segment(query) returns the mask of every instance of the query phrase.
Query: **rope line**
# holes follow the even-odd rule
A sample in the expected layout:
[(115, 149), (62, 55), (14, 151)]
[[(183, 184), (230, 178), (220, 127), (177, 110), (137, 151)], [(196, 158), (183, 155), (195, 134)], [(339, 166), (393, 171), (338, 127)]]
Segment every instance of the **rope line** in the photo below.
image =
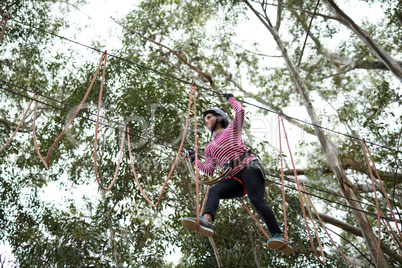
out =
[[(198, 159), (198, 141), (197, 124), (197, 120), (196, 93), (196, 89), (195, 84), (191, 84), (191, 92), (193, 92), (193, 100), (194, 104), (193, 108), (194, 116), (194, 135), (195, 141), (194, 139), (195, 147), (195, 169), (196, 189), (196, 200), (197, 222), (196, 231), (200, 230), (199, 229), (200, 221), (200, 215), (201, 211), (199, 209), (199, 180)], [(190, 96), (191, 98), (191, 93)]]
[(268, 239), (270, 239), (270, 236), (265, 230), (253, 213), (251, 211), (247, 205), (246, 205), (241, 197), (237, 198), (239, 199), (243, 206), (248, 212), (254, 220), (255, 221), (257, 225), (263, 233), (267, 238)]
[(402, 257), (402, 252), (400, 248), (402, 247), (402, 244), (400, 240), (393, 230), (389, 223), (390, 222), (384, 221), (386, 220), (381, 219), (382, 222), (386, 228), (387, 231), (391, 238), (399, 253)]
[(130, 135), (127, 134), (128, 145), (129, 151), (130, 162), (133, 174), (135, 178), (136, 183), (141, 193), (148, 203), (154, 207), (158, 207), (161, 201), (163, 193), (172, 174), (174, 169), (177, 164), (180, 154), (181, 150), (182, 150), (188, 125), (191, 107), (192, 98), (193, 92), (193, 87), (191, 87), (191, 88), (188, 105), (187, 112), (185, 127), (183, 131), (181, 142), (175, 160), (169, 173), (164, 183), (158, 198), (158, 201), (154, 204), (150, 199), (145, 193), (139, 182), (139, 180), (135, 169), (134, 164), (130, 142)]
[(105, 76), (107, 60), (107, 54), (105, 50), (104, 57), (104, 63), (101, 82), (99, 94), (98, 105), (96, 124), (95, 129), (94, 150), (94, 166), (95, 176), (98, 184), (101, 189), (105, 191), (110, 191), (113, 186), (117, 178), (118, 173), (122, 157), (123, 150), (125, 139), (125, 132), (127, 128), (127, 126), (124, 127), (120, 149), (117, 165), (115, 171), (114, 176), (110, 184), (107, 188), (103, 186), (99, 178), (98, 170), (97, 165), (97, 147), (98, 133), (99, 121), (101, 105), (102, 96)]
[[(375, 185), (374, 181), (374, 177), (371, 170), (371, 166), (368, 159), (367, 152), (373, 164), (374, 169), (381, 186), (383, 194), (387, 202), (390, 212), (395, 223), (397, 229), (399, 233), (399, 237), (402, 237), (401, 231), (398, 224), (394, 213), (388, 197), (385, 190), (383, 183), (374, 162), (373, 158), (369, 149), (366, 143), (364, 141), (362, 142), (365, 155), (366, 159), (370, 172), (371, 177), (372, 179), (373, 185)], [(378, 204), (378, 200), (376, 200), (378, 210), (381, 211), (381, 210)], [(376, 192), (376, 188), (374, 186), (374, 192)]]
[[(282, 141), (281, 133), (280, 116), (282, 115), (278, 115), (278, 119), (279, 143), (280, 159), (281, 171), (281, 180), (282, 198), (283, 202), (284, 218), (284, 224), (286, 240), (286, 243), (288, 243), (287, 226), (287, 219), (286, 206), (285, 187), (284, 174), (283, 161), (282, 148), (282, 144), (281, 139)], [(295, 173), (295, 168), (294, 171)]]
[[(175, 76), (165, 73), (149, 67), (116, 55), (110, 54), (109, 52), (109, 56), (137, 66), (151, 71), (159, 74), (176, 80), (186, 84), (192, 84), (194, 83), (179, 78)], [(24, 23), (14, 19), (15, 22), (26, 26), (30, 28), (35, 29), (54, 36), (67, 41), (86, 48), (102, 53), (103, 52), (99, 49), (83, 44), (79, 42), (47, 31)], [(349, 134), (344, 133), (312, 123), (303, 120), (288, 116), (288, 118), (299, 122), (305, 124), (312, 126), (340, 135), (347, 137), (351, 139), (357, 140), (361, 142), (363, 139), (354, 136)], [(241, 100), (238, 101), (269, 112), (271, 112), (276, 114), (280, 114), (281, 112), (276, 111), (254, 104)], [(402, 151), (395, 149), (379, 144), (369, 141), (365, 141), (368, 143), (375, 146), (392, 151), (399, 153)], [(205, 90), (219, 95), (223, 95), (224, 94), (208, 88), (198, 85), (197, 84), (197, 87)]]
[[(356, 267), (344, 254), (339, 248), (328, 232), (328, 231), (324, 224), (311, 199), (309, 194), (306, 195), (309, 201), (309, 203), (313, 209), (320, 223), (324, 229), (326, 233), (338, 251), (346, 261), (354, 267)], [(301, 184), (302, 190), (307, 193), (307, 189), (303, 186), (305, 185)]]
[[(379, 266), (381, 250), (381, 226), (380, 209), (378, 201), (377, 191), (376, 188), (374, 178), (369, 160), (367, 155), (366, 148), (364, 141), (362, 143), (365, 156), (367, 162), (371, 180), (372, 180), (373, 191), (375, 199), (377, 215), (378, 227), (377, 255), (377, 259), (376, 262), (378, 268)], [(379, 177), (380, 181), (382, 180)]]
[[(219, 252), (215, 243), (212, 236), (208, 236), (209, 240), (213, 248), (218, 267), (223, 267), (223, 264), (220, 257)], [(193, 180), (195, 180), (197, 183), (198, 179), (196, 177), (193, 167), (191, 164), (189, 159), (187, 158), (186, 157), (185, 161), (187, 165), (186, 165), (188, 169), (189, 173)], [(203, 211), (206, 201), (210, 186), (208, 185), (201, 210), (202, 211)], [(196, 231), (200, 230), (199, 229), (199, 219), (197, 221)], [(199, 201), (197, 198), (197, 206), (198, 208), (198, 203)], [(210, 178), (212, 181), (212, 176)], [(197, 218), (199, 218), (199, 217), (197, 214)], [(197, 209), (196, 209), (197, 211), (199, 210)]]
[[(35, 100), (35, 99), (30, 97), (11, 90), (6, 88), (0, 88), (6, 91), (20, 96), (25, 98), (30, 99), (42, 104), (50, 107), (54, 109), (62, 111), (68, 114), (75, 114), (72, 112), (67, 110), (39, 100)], [(165, 147), (170, 148), (176, 150), (177, 148), (172, 146), (161, 143), (139, 135), (135, 133), (130, 132), (126, 132), (130, 135), (147, 141), (154, 142)], [(122, 132), (124, 133), (122, 129), (116, 127), (105, 123), (99, 122), (100, 125), (113, 129), (117, 131)], [(96, 124), (96, 120), (90, 118), (82, 115), (77, 114), (76, 116), (83, 119)], [(100, 116), (100, 118), (104, 118), (109, 121), (113, 123), (117, 124), (123, 128), (124, 128), (125, 125), (108, 118)], [(156, 136), (149, 133), (145, 133), (149, 136), (154, 137), (152, 138), (157, 138), (166, 142), (173, 144), (172, 142), (163, 138), (159, 137)], [(59, 101), (60, 103), (73, 107), (73, 106), (64, 103)], [(15, 86), (13, 84), (6, 82), (7, 83), (13, 86)], [(92, 115), (96, 116), (96, 114), (89, 113)], [(0, 81), (5, 82), (1, 79), (0, 77)], [(37, 94), (40, 96), (45, 96), (43, 95)], [(26, 91), (30, 92), (30, 89)]]
[[(39, 157), (40, 157), (46, 168), (49, 168), (50, 164), (50, 155), (52, 151), (58, 142), (67, 130), (70, 125), (75, 118), (82, 107), (91, 90), (94, 83), (104, 57), (106, 56), (106, 50), (102, 55), (100, 61), (93, 77), (90, 85), (86, 93), (76, 111), (63, 130), (56, 139), (51, 146), (48, 152), (47, 151), (46, 161), (44, 161), (39, 151), (39, 149), (36, 144), (36, 136), (34, 131), (34, 140), (36, 150)], [(35, 109), (33, 125), (35, 130), (36, 111), (38, 102), (36, 102)]]
[(322, 259), (320, 259), (319, 255), (310, 235), (310, 228), (308, 224), (306, 224), (306, 227), (308, 231), (310, 238), (310, 242), (312, 246), (313, 251), (315, 255), (320, 263), (325, 265), (325, 258), (323, 249), (321, 244), (321, 240), (318, 233), (317, 229), (314, 222), (310, 208), (309, 203), (308, 203), (304, 193), (302, 193), (301, 198), (302, 202), (303, 201), (301, 205), (304, 206), (304, 203), (309, 213), (310, 220), (313, 226), (318, 244), (321, 252), (321, 255)]

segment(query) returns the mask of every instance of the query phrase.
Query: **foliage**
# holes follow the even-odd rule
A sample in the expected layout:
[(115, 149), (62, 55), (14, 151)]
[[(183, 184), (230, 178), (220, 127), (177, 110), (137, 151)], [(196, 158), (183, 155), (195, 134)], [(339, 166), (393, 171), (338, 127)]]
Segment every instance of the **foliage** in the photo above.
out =
[[(301, 106), (300, 96), (294, 89), (292, 78), (283, 63), (277, 59), (267, 61), (266, 43), (242, 42), (238, 26), (249, 21), (253, 16), (242, 1), (143, 1), (118, 22), (178, 53), (190, 64), (210, 75), (212, 82), (164, 48), (124, 29), (121, 49), (109, 52), (101, 110), (101, 124), (98, 135), (97, 162), (101, 184), (108, 186), (114, 175), (124, 125), (128, 125), (136, 170), (143, 189), (155, 203), (173, 162), (184, 126), (190, 86), (180, 80), (196, 82), (200, 87), (197, 92), (197, 113), (213, 105), (232, 111), (211, 92), (201, 88), (211, 88), (215, 91), (232, 92), (236, 97), (247, 100), (251, 91), (259, 102), (292, 114), (293, 108)], [(0, 156), (1, 207), (0, 234), (9, 243), (20, 266), (45, 267), (63, 266), (142, 267), (173, 267), (165, 259), (172, 247), (178, 248), (183, 256), (177, 267), (215, 267), (216, 261), (208, 239), (186, 230), (180, 224), (181, 217), (195, 214), (195, 185), (188, 175), (183, 161), (179, 161), (158, 208), (152, 208), (141, 195), (133, 177), (126, 142), (117, 181), (110, 192), (101, 192), (95, 184), (93, 159), (94, 133), (99, 91), (101, 80), (99, 74), (81, 112), (50, 155), (51, 167), (46, 171), (32, 146), (32, 108), (25, 122), (23, 129)], [(399, 107), (401, 103), (399, 82), (385, 69), (373, 69), (375, 58), (360, 40), (344, 30), (321, 4), (314, 20), (305, 51), (301, 53), (306, 32), (316, 1), (290, 1), (283, 1), (282, 20), (279, 31), (294, 62), (301, 60), (300, 70), (324, 126), (372, 141), (382, 146), (370, 146), (377, 166), (387, 174), (400, 170), (401, 115)], [(36, 128), (39, 150), (44, 155), (67, 123), (89, 87), (101, 54), (91, 51), (81, 52), (56, 36), (60, 30), (68, 27), (68, 16), (58, 16), (56, 1), (42, 2), (25, 0), (15, 2), (0, 50), (1, 94), (0, 116), (16, 127), (28, 103), (26, 96), (36, 92), (41, 94)], [(327, 263), (321, 266), (312, 252), (296, 191), (287, 189), (288, 239), (296, 251), (292, 256), (284, 256), (267, 248), (266, 239), (237, 200), (222, 201), (215, 223), (217, 229), (214, 238), (225, 267), (344, 267), (347, 263), (338, 255), (321, 227), (318, 234), (322, 238)], [(342, 193), (314, 136), (305, 133), (301, 136), (294, 135), (305, 130), (293, 130), (299, 164), (305, 171), (302, 181), (315, 188), (311, 192), (332, 202), (320, 202), (323, 211), (338, 216), (351, 225), (356, 223), (343, 199), (328, 192)], [(363, 20), (364, 29), (392, 56), (398, 60), (400, 47), (397, 41), (401, 28), (398, 2), (369, 0), (360, 2), (382, 3), (384, 18), (375, 24)], [(253, 127), (251, 105), (245, 105), (248, 117), (244, 132), (251, 133), (245, 142), (253, 147), (267, 168), (276, 158), (278, 144), (270, 137), (261, 139)], [(337, 145), (339, 159), (364, 163), (361, 145), (356, 140), (333, 133), (327, 133)], [(280, 191), (270, 186), (266, 199), (283, 227), (284, 210)], [(354, 184), (370, 184), (369, 177), (356, 166), (348, 166), (347, 175)], [(396, 176), (383, 177), (387, 191), (393, 194), (393, 204), (400, 208), (397, 189), (401, 182)], [(204, 148), (208, 144), (209, 134), (198, 119), (199, 147)], [(184, 145), (186, 149), (194, 148), (194, 126), (191, 122)], [(373, 212), (373, 193), (361, 192), (361, 201), (368, 203), (367, 211)], [(360, 256), (360, 252), (344, 241), (340, 248), (349, 256)], [(367, 255), (364, 243), (353, 235), (342, 233)], [(4, 128), (0, 133), (0, 144), (5, 144), (13, 131)], [(53, 192), (62, 193), (59, 202), (45, 198)], [(91, 60), (81, 62), (82, 53), (91, 54)], [(268, 14), (276, 14), (274, 6), (266, 6)], [(387, 256), (390, 265), (398, 266), (397, 261)], [(260, 110), (259, 115), (272, 116), (265, 110)], [(278, 164), (269, 173), (279, 173)], [(376, 219), (369, 216), (374, 227)], [(383, 242), (392, 247), (388, 238)], [(5, 7), (14, 1), (6, 1)]]

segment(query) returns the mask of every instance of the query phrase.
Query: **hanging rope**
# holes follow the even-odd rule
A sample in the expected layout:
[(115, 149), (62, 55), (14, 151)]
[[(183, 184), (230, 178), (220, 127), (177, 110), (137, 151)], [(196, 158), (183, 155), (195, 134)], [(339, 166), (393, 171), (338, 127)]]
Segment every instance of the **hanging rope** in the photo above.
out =
[[(374, 176), (370, 162), (371, 159), (372, 164), (377, 176), (377, 178), (379, 181), (382, 189), (381, 189), (389, 207), (391, 214), (393, 218), (400, 237), (401, 237), (401, 232), (400, 230), (394, 214), (389, 200), (386, 193), (383, 183), (374, 162), (373, 158), (369, 149), (365, 141), (363, 139), (362, 143), (363, 149), (365, 156), (370, 176), (372, 183), (375, 200), (377, 210), (378, 232), (378, 239), (377, 244), (378, 242), (377, 255), (377, 266), (379, 266), (379, 262), (381, 249), (381, 216), (382, 212), (379, 205), (376, 187), (375, 185)], [(369, 159), (370, 156), (370, 160)]]
[(248, 212), (254, 220), (255, 221), (257, 225), (263, 233), (267, 238), (268, 239), (270, 239), (270, 236), (265, 230), (253, 213), (251, 211), (247, 205), (246, 205), (241, 197), (237, 198), (239, 199), (243, 206)]
[[(383, 194), (386, 200), (391, 214), (399, 234), (399, 237), (402, 237), (402, 235), (401, 231), (399, 227), (398, 221), (396, 219), (395, 214), (393, 211), (393, 209), (390, 202), (385, 190), (384, 186), (378, 171), (375, 165), (375, 163), (372, 156), (368, 146), (366, 142), (363, 140), (362, 142), (364, 151), (365, 153), (367, 163), (370, 171), (370, 175), (374, 185), (374, 177), (371, 170), (371, 166), (368, 160), (367, 152), (369, 156), (373, 165), (377, 178), (380, 183), (382, 191)], [(375, 188), (373, 188), (374, 190), (375, 192)]]
[[(212, 236), (208, 236), (209, 240), (213, 248), (217, 263), (219, 268), (223, 267), (223, 263), (222, 262), (216, 245), (214, 241)], [(187, 157), (186, 159), (186, 163), (190, 163), (190, 165), (187, 165), (188, 170), (191, 178), (197, 182), (198, 180), (195, 175), (193, 167)], [(203, 204), (201, 208), (201, 211), (203, 211), (206, 201), (210, 187), (211, 186), (208, 186), (204, 199)], [(196, 229), (198, 232), (199, 224), (199, 219), (197, 222), (197, 229)], [(197, 204), (198, 202), (198, 197), (197, 199)], [(197, 218), (199, 218), (198, 215)], [(212, 180), (212, 175), (211, 178)], [(198, 209), (198, 204), (197, 207)]]
[(8, 18), (8, 16), (3, 16), (1, 21), (0, 24), (1, 25), (2, 25), (4, 21), (4, 23), (0, 36), (0, 43), (1, 43), (5, 30), (7, 24)]
[(286, 207), (284, 187), (284, 183), (283, 160), (282, 147), (281, 126), (282, 124), (282, 126), (290, 157), (294, 173), (294, 175), (301, 204), (303, 215), (304, 221), (307, 228), (311, 246), (318, 260), (321, 262), (321, 260), (319, 257), (314, 244), (310, 231), (307, 220), (306, 212), (303, 203), (304, 205), (301, 189), (300, 184), (298, 180), (296, 169), (291, 150), (285, 127), (283, 118), (281, 114), (278, 114), (278, 126), (279, 134), (280, 156), (281, 166), (282, 188), (283, 197), (284, 217), (285, 231), (286, 239), (286, 243), (288, 243), (287, 229), (286, 212)]
[(98, 133), (99, 123), (101, 104), (103, 90), (105, 74), (107, 61), (107, 54), (105, 50), (104, 57), (104, 64), (103, 68), (101, 84), (99, 93), (98, 106), (96, 123), (95, 130), (94, 151), (94, 164), (95, 176), (98, 183), (101, 189), (105, 191), (109, 191), (113, 186), (117, 178), (118, 170), (119, 172), (120, 163), (122, 158), (122, 154), (124, 145), (126, 132), (127, 128), (127, 125), (124, 127), (120, 149), (117, 166), (115, 171), (114, 176), (110, 184), (107, 188), (103, 186), (101, 182), (100, 182), (97, 165), (97, 147)]
[[(37, 107), (38, 101), (36, 101), (35, 108), (33, 123), (33, 133), (34, 145), (36, 149), (36, 151), (42, 162), (46, 168), (49, 168), (50, 164), (50, 155), (52, 151), (58, 142), (71, 124), (74, 119), (77, 115), (82, 107), (91, 90), (94, 83), (104, 57), (106, 58), (106, 52), (107, 54), (106, 50), (102, 55), (99, 63), (90, 85), (84, 97), (78, 107), (76, 111), (63, 130), (56, 139), (51, 146), (48, 152), (46, 158), (46, 162), (43, 158), (40, 152), (36, 142), (35, 121), (36, 123)], [(106, 65), (106, 60), (105, 63)]]
[(354, 267), (356, 267), (344, 254), (339, 248), (335, 242), (330, 235), (321, 218), (314, 205), (310, 197), (310, 195), (307, 191), (306, 187), (302, 184), (301, 183), (301, 187), (303, 191), (303, 192), (307, 193), (306, 195), (308, 199), (309, 204), (313, 209), (315, 213), (317, 218), (327, 234), (331, 241), (338, 251), (346, 261)]
[(0, 153), (9, 145), (16, 134), (19, 130), (23, 123), (30, 108), (34, 99), (36, 99), (38, 97), (38, 93), (34, 93), (34, 94), (23, 116), (20, 122), (12, 135), (4, 146), (0, 149)]
[[(189, 119), (191, 108), (192, 99), (193, 91), (195, 91), (195, 87), (192, 86), (191, 88), (188, 105), (186, 119), (181, 141), (175, 160), (167, 177), (164, 183), (158, 198), (158, 201), (154, 204), (150, 199), (145, 193), (139, 182), (139, 180), (137, 174), (135, 170), (131, 147), (130, 138), (130, 136), (127, 132), (127, 138), (129, 151), (130, 162), (133, 174), (135, 178), (136, 183), (141, 193), (148, 203), (154, 207), (158, 207), (161, 201), (164, 190), (177, 164), (184, 142), (186, 133), (188, 126)], [(129, 132), (129, 128), (127, 126), (127, 131), (128, 133)]]
[(400, 248), (402, 247), (402, 244), (400, 240), (393, 230), (388, 221), (386, 221), (383, 219), (381, 219), (382, 222), (386, 228), (388, 233), (393, 241), (393, 242), (397, 249), (400, 255), (402, 256), (402, 252)]
[[(318, 233), (317, 229), (314, 222), (310, 208), (309, 203), (306, 198), (302, 190), (302, 197), (303, 203), (300, 205), (304, 206), (305, 203), (307, 209), (309, 213), (310, 220), (312, 223), (316, 237), (321, 253), (322, 260), (318, 255), (319, 255), (314, 244), (314, 242), (312, 248), (319, 262), (325, 265), (325, 258), (323, 249), (321, 244), (321, 240)], [(309, 226), (307, 223), (306, 227), (308, 231), (309, 233), (310, 231)], [(304, 188), (302, 182), (301, 185), (302, 189)]]
[(364, 141), (362, 141), (363, 148), (368, 166), (371, 180), (372, 180), (372, 183), (375, 200), (377, 213), (378, 229), (378, 238), (377, 245), (378, 243), (377, 250), (377, 267), (379, 267), (380, 256), (381, 250), (381, 226), (380, 209), (378, 201), (377, 192), (375, 184), (374, 178), (369, 160), (367, 155), (366, 148)]
[(191, 91), (195, 91), (193, 92), (194, 100), (194, 105), (193, 109), (194, 115), (194, 123), (195, 141), (194, 139), (195, 147), (195, 169), (196, 189), (196, 200), (197, 220), (197, 224), (196, 231), (198, 231), (199, 230), (200, 218), (199, 201), (199, 180), (198, 159), (198, 141), (197, 120), (197, 110), (196, 93), (196, 89), (195, 84), (191, 84)]

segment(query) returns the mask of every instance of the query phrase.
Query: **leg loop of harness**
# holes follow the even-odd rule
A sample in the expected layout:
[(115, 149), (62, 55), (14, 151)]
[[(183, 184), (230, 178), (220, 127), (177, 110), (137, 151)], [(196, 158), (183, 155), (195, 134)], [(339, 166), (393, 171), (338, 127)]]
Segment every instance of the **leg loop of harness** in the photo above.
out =
[(241, 184), (243, 188), (243, 195), (244, 197), (247, 193), (244, 183), (239, 178), (235, 177), (229, 177), (235, 179), (236, 180), (241, 183)]

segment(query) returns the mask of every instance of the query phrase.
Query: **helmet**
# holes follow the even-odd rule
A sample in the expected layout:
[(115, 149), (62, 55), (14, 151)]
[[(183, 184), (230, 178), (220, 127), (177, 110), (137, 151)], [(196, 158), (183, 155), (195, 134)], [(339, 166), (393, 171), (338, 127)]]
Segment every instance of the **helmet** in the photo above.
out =
[(229, 118), (227, 114), (225, 112), (218, 108), (213, 108), (206, 110), (203, 114), (203, 119), (205, 122), (205, 118), (207, 114), (211, 113), (215, 115), (216, 116), (221, 116), (222, 118), (222, 120), (220, 121), (223, 128), (227, 128), (229, 124)]

